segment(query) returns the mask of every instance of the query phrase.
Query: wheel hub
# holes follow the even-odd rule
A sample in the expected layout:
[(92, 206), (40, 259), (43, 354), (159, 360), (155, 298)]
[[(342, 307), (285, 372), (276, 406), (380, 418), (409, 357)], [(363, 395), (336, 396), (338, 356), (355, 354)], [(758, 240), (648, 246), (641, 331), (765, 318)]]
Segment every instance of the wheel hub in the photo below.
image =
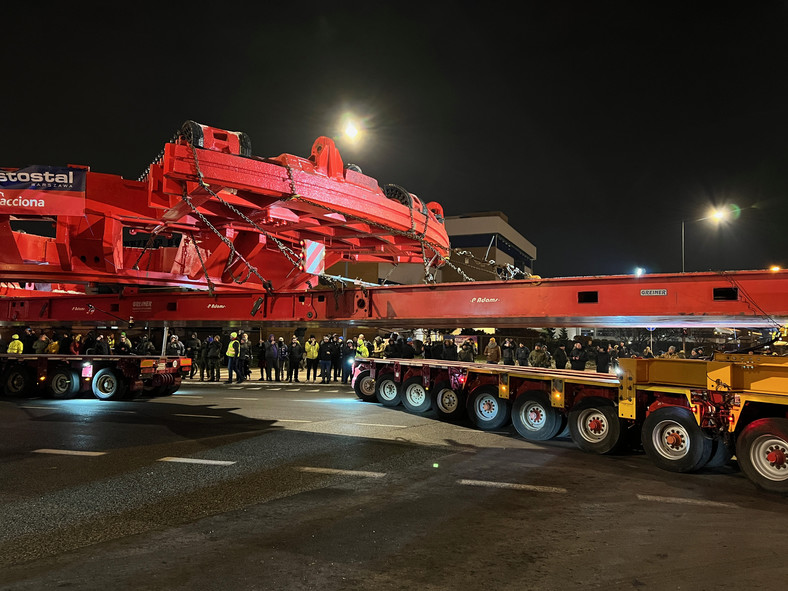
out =
[(588, 426), (588, 430), (593, 433), (598, 434), (604, 431), (604, 425), (601, 419), (596, 416), (589, 421)]
[(533, 408), (529, 409), (528, 416), (529, 422), (532, 424), (538, 424), (542, 422), (544, 418), (543, 413), (541, 408), (535, 407), (531, 407)]
[(684, 442), (683, 438), (680, 433), (674, 431), (667, 434), (665, 438), (666, 444), (672, 449), (677, 450), (683, 447)]
[(785, 450), (778, 447), (771, 447), (768, 452), (766, 457), (771, 466), (780, 469), (786, 469), (786, 455)]

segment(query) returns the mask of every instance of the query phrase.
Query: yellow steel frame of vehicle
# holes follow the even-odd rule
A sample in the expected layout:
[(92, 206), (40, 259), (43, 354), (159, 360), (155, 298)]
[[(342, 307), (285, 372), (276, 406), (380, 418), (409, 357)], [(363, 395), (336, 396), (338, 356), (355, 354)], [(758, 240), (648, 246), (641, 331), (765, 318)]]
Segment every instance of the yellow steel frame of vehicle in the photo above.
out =
[[(738, 396), (738, 403), (731, 408), (732, 422), (727, 426), (731, 432), (735, 429), (745, 402), (774, 404), (788, 406), (788, 358), (757, 355), (727, 354), (717, 354), (714, 361), (678, 359), (620, 359), (619, 363), (623, 372), (619, 388), (619, 417), (633, 419), (637, 418), (636, 394), (638, 390), (671, 393), (686, 397), (691, 407), (691, 390), (720, 391)], [(695, 412), (696, 420), (700, 420), (699, 413)]]

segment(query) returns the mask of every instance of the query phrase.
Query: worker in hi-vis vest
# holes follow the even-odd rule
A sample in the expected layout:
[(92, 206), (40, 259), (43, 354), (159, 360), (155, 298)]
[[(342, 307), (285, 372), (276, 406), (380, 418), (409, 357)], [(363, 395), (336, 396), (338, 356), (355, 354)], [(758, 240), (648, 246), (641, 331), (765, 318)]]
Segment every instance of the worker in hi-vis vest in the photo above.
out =
[(239, 362), (240, 344), (237, 338), (237, 332), (232, 332), (230, 336), (231, 338), (225, 354), (228, 360), (228, 381), (224, 382), (226, 384), (233, 384), (233, 372), (236, 376), (236, 383), (242, 383), (244, 379), (242, 368)]

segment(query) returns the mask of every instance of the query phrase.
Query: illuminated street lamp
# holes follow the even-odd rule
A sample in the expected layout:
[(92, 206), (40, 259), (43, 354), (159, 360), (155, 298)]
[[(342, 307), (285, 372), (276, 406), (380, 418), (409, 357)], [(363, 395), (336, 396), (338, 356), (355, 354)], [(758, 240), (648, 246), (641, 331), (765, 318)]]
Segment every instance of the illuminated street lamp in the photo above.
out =
[[(706, 217), (704, 217), (688, 221), (700, 221), (711, 220), (718, 224), (728, 219), (728, 211), (725, 209), (713, 208)], [(681, 255), (682, 263), (681, 272), (685, 273), (685, 223), (689, 220), (681, 220)]]

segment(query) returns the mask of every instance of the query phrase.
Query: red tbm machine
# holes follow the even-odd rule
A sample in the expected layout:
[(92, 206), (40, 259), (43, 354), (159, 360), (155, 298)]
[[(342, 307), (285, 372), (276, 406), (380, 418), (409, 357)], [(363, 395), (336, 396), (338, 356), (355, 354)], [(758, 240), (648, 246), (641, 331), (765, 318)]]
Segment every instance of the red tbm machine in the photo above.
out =
[[(236, 302), (221, 299), (233, 295), (251, 300), (245, 314), (279, 290), (295, 290), (298, 294), (315, 285), (327, 267), (341, 260), (405, 263), (442, 264), (450, 252), (441, 207), (435, 203), (424, 203), (398, 185), (380, 185), (354, 165), (345, 166), (332, 140), (318, 137), (308, 159), (286, 154), (273, 158), (254, 157), (248, 136), (189, 122), (185, 123), (138, 181), (92, 172), (85, 166), (32, 166), (22, 169), (0, 169), (0, 279), (2, 286), (0, 320), (4, 326), (94, 326), (121, 321), (131, 326), (134, 320), (164, 324), (186, 320), (231, 320), (243, 315)], [(123, 398), (146, 392), (156, 395), (172, 394), (178, 387), (188, 360), (91, 355), (0, 355), (3, 392), (19, 396), (35, 390), (61, 399), (89, 390), (102, 399)], [(181, 298), (197, 295), (210, 298), (199, 315), (185, 315)]]
[[(548, 326), (779, 327), (788, 321), (788, 272), (754, 271), (547, 279), (396, 286), (343, 286), (346, 279), (325, 274), (337, 261), (423, 264), (426, 283), (432, 278), (434, 266), (453, 265), (441, 205), (424, 202), (398, 185), (380, 185), (354, 165), (345, 165), (332, 140), (319, 137), (307, 159), (285, 154), (272, 158), (253, 157), (248, 136), (187, 122), (138, 181), (92, 172), (83, 166), (0, 169), (0, 323), (4, 326), (96, 326), (113, 322), (223, 326), (252, 322), (271, 325), (387, 327), (541, 327)], [(788, 492), (788, 364), (781, 358), (729, 354), (710, 361), (622, 359), (620, 375), (577, 371), (424, 360), (362, 360), (357, 365), (353, 383), (360, 398), (392, 406), (403, 403), (411, 413), (432, 410), (443, 420), (465, 415), (480, 429), (497, 429), (511, 420), (522, 437), (535, 441), (549, 440), (566, 428), (577, 445), (586, 451), (606, 454), (639, 440), (649, 457), (661, 468), (684, 472), (722, 464), (735, 453), (744, 471), (757, 485), (772, 491)], [(92, 388), (98, 398), (111, 399), (146, 391), (161, 395), (173, 392), (181, 382), (179, 359), (140, 358), (1, 355), (2, 386), (6, 394), (24, 394), (35, 386), (61, 398)]]

